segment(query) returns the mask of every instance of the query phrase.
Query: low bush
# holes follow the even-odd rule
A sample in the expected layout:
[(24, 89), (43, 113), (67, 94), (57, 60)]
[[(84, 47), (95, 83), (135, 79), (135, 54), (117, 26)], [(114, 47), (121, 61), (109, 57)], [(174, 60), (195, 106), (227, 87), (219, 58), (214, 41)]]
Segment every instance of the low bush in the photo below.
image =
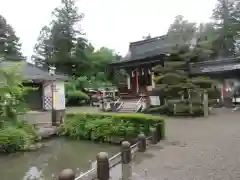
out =
[(0, 129), (0, 149), (1, 151), (9, 153), (23, 150), (28, 146), (31, 144), (31, 140), (29, 134), (25, 131), (22, 129), (18, 128), (14, 126), (11, 126)]
[(75, 90), (71, 91), (68, 91), (66, 95), (67, 100), (67, 104), (70, 105), (79, 105), (84, 102), (85, 103), (90, 100), (90, 97), (85, 93), (81, 91)]
[[(110, 142), (113, 137), (133, 138), (137, 137), (138, 134), (142, 132), (148, 135), (149, 133), (150, 127), (154, 126), (159, 123), (165, 123), (162, 117), (143, 115), (145, 114), (118, 114), (110, 113), (112, 114), (102, 113), (97, 114), (81, 113), (76, 114), (68, 114), (64, 122), (63, 129), (63, 135), (76, 139), (82, 139), (95, 140), (107, 142)], [(164, 125), (162, 131), (164, 137)]]
[(1, 129), (0, 130), (0, 152), (11, 153), (13, 152), (25, 150), (27, 148), (37, 140), (38, 140), (38, 135), (37, 137), (36, 131), (33, 126), (30, 125), (23, 121), (8, 121), (10, 122), (5, 122)]

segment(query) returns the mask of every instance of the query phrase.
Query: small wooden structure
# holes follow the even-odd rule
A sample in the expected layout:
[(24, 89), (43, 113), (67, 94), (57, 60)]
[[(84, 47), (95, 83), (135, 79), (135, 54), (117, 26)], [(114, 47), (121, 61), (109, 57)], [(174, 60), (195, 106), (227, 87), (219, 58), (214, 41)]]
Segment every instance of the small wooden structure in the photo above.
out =
[[(27, 62), (23, 61), (19, 70), (21, 71), (22, 76), (24, 80), (31, 80), (31, 82), (23, 83), (25, 84), (22, 85), (36, 88), (36, 90), (32, 91), (29, 92), (26, 97), (26, 100), (31, 110), (39, 111), (46, 110), (50, 110), (52, 109), (52, 105), (51, 101), (52, 101), (51, 85), (54, 85), (55, 89), (54, 91), (56, 91), (58, 87), (61, 87), (64, 99), (64, 108), (65, 106), (65, 99), (64, 82), (68, 77), (64, 75), (58, 74), (51, 76), (48, 71), (38, 67), (34, 65)], [(4, 61), (0, 63), (0, 68), (14, 67), (14, 65), (19, 64), (19, 62), (5, 61)]]

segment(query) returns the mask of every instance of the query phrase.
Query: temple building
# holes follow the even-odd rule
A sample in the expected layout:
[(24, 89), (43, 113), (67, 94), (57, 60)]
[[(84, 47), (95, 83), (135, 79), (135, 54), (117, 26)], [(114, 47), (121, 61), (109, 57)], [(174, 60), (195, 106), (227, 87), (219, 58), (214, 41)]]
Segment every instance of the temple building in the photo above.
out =
[(155, 82), (153, 81), (154, 75), (152, 68), (159, 64), (163, 65), (165, 57), (167, 56), (169, 52), (177, 43), (170, 43), (166, 37), (167, 36), (161, 36), (148, 39), (130, 43), (129, 48), (129, 52), (127, 56), (123, 60), (116, 62), (111, 63), (109, 66), (110, 71), (116, 73), (120, 69), (124, 69), (127, 73), (127, 77), (126, 81), (127, 86), (123, 87), (119, 87), (120, 93), (125, 94), (132, 97), (144, 96), (148, 96), (149, 92), (155, 87)]
[[(116, 76), (118, 71), (123, 68), (127, 72), (127, 76), (125, 86), (120, 86), (119, 89), (121, 97), (129, 97), (136, 98), (144, 96), (148, 98), (154, 88), (155, 88), (154, 75), (152, 68), (159, 64), (164, 66), (164, 62), (172, 49), (177, 45), (180, 46), (184, 44), (183, 42), (176, 42), (169, 40), (167, 36), (160, 36), (135, 42), (129, 43), (129, 51), (126, 57), (119, 61), (111, 63), (108, 67), (108, 71)], [(240, 64), (240, 58), (228, 58), (224, 59), (222, 59), (205, 61), (196, 63), (190, 63), (187, 68), (191, 76), (207, 76), (212, 77), (219, 80), (219, 87), (222, 88), (222, 99), (232, 97), (232, 92), (233, 86), (239, 86)]]

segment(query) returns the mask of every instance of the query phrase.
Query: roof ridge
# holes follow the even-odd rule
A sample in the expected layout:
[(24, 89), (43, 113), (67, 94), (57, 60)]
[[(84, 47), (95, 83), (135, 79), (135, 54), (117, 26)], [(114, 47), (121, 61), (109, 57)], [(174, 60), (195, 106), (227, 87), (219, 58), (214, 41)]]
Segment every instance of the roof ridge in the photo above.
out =
[(167, 37), (167, 35), (161, 35), (163, 36), (158, 36), (151, 38), (138, 41), (132, 42), (130, 42), (130, 46), (135, 45), (139, 45), (147, 43), (157, 41), (155, 40), (165, 39), (163, 38)]

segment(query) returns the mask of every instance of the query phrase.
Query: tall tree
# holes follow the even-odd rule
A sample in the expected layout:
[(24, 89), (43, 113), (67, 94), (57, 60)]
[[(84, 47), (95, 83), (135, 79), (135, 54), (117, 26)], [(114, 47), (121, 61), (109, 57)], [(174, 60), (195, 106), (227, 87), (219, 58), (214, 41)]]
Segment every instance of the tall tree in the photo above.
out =
[(213, 11), (213, 18), (215, 21), (214, 25), (218, 32), (218, 37), (213, 43), (213, 47), (217, 52), (218, 50), (218, 56), (223, 57), (235, 56), (236, 44), (236, 39), (237, 33), (236, 28), (236, 24), (238, 24), (238, 23), (237, 19), (233, 16), (236, 14), (236, 5), (232, 2), (234, 1), (224, 0), (218, 0), (218, 1), (214, 10)]
[(174, 22), (170, 26), (167, 33), (169, 39), (173, 42), (188, 43), (192, 40), (195, 35), (196, 31), (196, 23), (193, 23), (186, 20), (184, 18), (182, 15), (178, 15), (177, 17), (176, 15)]
[(47, 26), (45, 26), (41, 29), (40, 34), (37, 40), (38, 41), (34, 48), (34, 53), (32, 57), (32, 61), (34, 61), (36, 65), (41, 67), (45, 66), (48, 67), (50, 65), (49, 62), (52, 57), (53, 52), (53, 48), (51, 44), (50, 31), (52, 30)]
[(23, 59), (23, 57), (21, 51), (21, 45), (19, 41), (19, 38), (17, 37), (13, 28), (10, 24), (7, 23), (6, 19), (2, 16), (0, 14), (0, 55), (2, 59), (6, 60), (15, 61), (19, 61)]
[(83, 37), (84, 33), (82, 31), (81, 26), (81, 22), (84, 16), (82, 13), (78, 13), (78, 9), (75, 4), (75, 0), (61, 0), (61, 7), (56, 8), (52, 13), (54, 18), (49, 28), (45, 27), (40, 34), (40, 37), (36, 47), (36, 56), (38, 56), (38, 61), (35, 57), (35, 62), (39, 61), (42, 64), (47, 66), (52, 65), (56, 66), (58, 70), (71, 75), (75, 75), (75, 73), (79, 71), (79, 67), (82, 62), (86, 57), (83, 50), (87, 47), (87, 41)]

